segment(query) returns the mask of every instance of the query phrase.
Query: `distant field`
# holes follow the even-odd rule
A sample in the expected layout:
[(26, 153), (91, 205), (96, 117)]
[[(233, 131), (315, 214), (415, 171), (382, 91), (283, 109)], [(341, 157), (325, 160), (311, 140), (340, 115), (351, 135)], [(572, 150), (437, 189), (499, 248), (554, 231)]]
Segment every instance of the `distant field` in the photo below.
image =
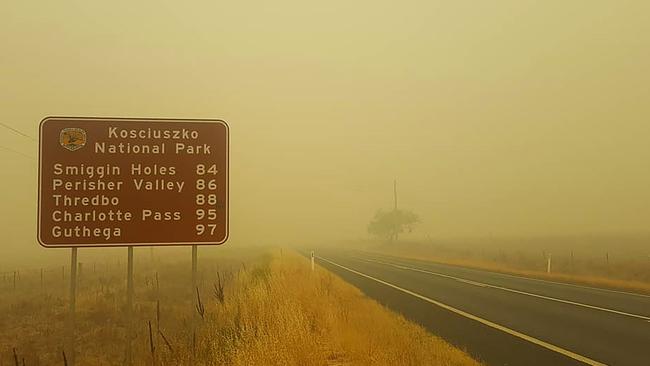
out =
[[(374, 242), (359, 243), (364, 249), (392, 255), (458, 265), (539, 278), (642, 293), (650, 293), (650, 255), (650, 238), (615, 238), (574, 238), (523, 239), (506, 241), (426, 242), (417, 242), (401, 241), (393, 244)], [(551, 274), (547, 273), (548, 257), (551, 257)]]
[[(288, 250), (258, 250), (241, 252), (225, 251), (223, 256), (199, 257), (200, 269), (199, 296), (190, 287), (189, 263), (182, 261), (136, 261), (136, 335), (133, 341), (135, 365), (438, 365), (479, 365), (466, 354), (365, 297), (358, 290), (321, 268), (312, 273), (306, 259)], [(4, 273), (0, 283), (0, 365), (23, 365), (63, 365), (64, 320), (67, 307), (68, 267), (45, 268), (42, 283), (40, 270), (21, 271), (14, 283), (13, 273)], [(77, 365), (122, 365), (126, 354), (124, 310), (125, 296), (124, 263), (84, 263), (77, 304)], [(197, 332), (192, 334), (192, 318), (198, 321)]]

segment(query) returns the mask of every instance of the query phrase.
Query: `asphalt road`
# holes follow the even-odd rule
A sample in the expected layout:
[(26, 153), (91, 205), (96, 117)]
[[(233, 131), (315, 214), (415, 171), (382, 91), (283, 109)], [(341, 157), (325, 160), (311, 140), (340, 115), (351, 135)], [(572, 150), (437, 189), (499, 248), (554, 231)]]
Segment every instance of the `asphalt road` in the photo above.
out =
[(525, 278), (472, 269), (360, 252), (325, 250), (316, 252), (316, 262), (355, 286), (377, 301), (423, 326), (489, 365), (650, 365), (650, 296), (640, 295)]

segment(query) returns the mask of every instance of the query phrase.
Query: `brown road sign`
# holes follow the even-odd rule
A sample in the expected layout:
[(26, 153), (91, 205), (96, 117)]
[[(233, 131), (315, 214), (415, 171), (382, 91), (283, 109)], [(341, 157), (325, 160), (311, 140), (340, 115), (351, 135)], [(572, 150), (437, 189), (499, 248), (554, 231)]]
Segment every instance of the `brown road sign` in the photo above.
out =
[(220, 244), (228, 239), (229, 130), (226, 122), (219, 120), (202, 120), (48, 117), (41, 122), (40, 131), (38, 222), (38, 240), (44, 247), (129, 246)]

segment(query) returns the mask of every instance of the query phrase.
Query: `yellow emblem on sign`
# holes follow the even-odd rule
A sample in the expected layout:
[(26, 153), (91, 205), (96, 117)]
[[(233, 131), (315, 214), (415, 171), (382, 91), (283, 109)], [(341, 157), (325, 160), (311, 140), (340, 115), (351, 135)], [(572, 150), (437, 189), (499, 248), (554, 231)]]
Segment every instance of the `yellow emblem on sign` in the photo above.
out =
[(77, 150), (85, 146), (86, 142), (86, 133), (83, 129), (77, 128), (65, 128), (60, 131), (59, 141), (61, 146), (71, 151)]

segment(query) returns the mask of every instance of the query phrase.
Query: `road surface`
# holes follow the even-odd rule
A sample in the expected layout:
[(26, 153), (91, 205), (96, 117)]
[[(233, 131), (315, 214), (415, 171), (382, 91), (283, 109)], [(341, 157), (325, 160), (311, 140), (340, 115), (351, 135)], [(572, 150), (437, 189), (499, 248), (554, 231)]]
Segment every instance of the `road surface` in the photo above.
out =
[(491, 272), (362, 252), (327, 250), (316, 250), (316, 262), (355, 286), (377, 301), (423, 326), (489, 365), (650, 365), (650, 296), (640, 295), (526, 278)]

